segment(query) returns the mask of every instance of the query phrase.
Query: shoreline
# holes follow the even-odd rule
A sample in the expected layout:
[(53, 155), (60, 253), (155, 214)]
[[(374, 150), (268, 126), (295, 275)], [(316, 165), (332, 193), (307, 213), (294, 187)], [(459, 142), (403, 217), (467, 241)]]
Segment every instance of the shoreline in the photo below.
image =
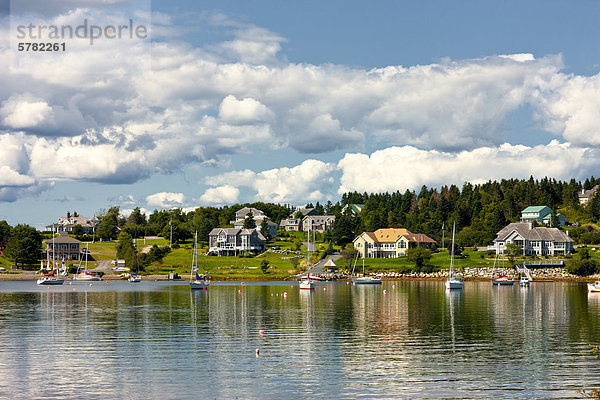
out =
[[(545, 275), (537, 276), (534, 273), (534, 278), (533, 282), (592, 282), (600, 279), (598, 275), (585, 277), (567, 276), (549, 276)], [(382, 274), (375, 275), (384, 281), (443, 281), (447, 279), (447, 276), (431, 276), (412, 274), (408, 275), (386, 276)], [(211, 278), (214, 282), (223, 281), (266, 281), (289, 282), (294, 282), (298, 280), (295, 276), (273, 278), (266, 276), (262, 277), (250, 276), (248, 277), (236, 277), (235, 279), (219, 278)], [(23, 272), (21, 273), (4, 273), (0, 274), (0, 281), (9, 281), (36, 280), (40, 278), (40, 274), (29, 272)], [(167, 275), (141, 275), (142, 281), (189, 282), (189, 277), (182, 276), (181, 279), (173, 280), (169, 280)], [(490, 281), (491, 276), (466, 276), (462, 279), (467, 282), (483, 282)], [(105, 274), (100, 281), (126, 281), (127, 279), (115, 274)], [(352, 277), (349, 275), (339, 279), (333, 279), (325, 282), (342, 282), (349, 281)], [(512, 276), (508, 277), (518, 281), (518, 277)]]

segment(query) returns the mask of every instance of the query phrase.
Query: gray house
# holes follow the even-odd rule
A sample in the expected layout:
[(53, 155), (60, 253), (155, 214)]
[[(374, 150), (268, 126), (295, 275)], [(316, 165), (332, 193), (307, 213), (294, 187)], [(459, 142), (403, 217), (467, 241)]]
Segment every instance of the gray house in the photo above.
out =
[(60, 236), (56, 236), (54, 239), (50, 239), (43, 241), (46, 245), (47, 258), (51, 260), (80, 260), (80, 249), (81, 241), (65, 235)]
[(522, 247), (524, 255), (533, 255), (537, 256), (554, 255), (565, 255), (572, 252), (574, 241), (565, 233), (557, 228), (539, 227), (533, 228), (530, 222), (510, 223), (498, 233), (494, 243), (496, 254), (504, 254), (507, 244), (514, 243)]
[(335, 215), (311, 215), (303, 218), (302, 223), (302, 230), (305, 231), (311, 230), (310, 231), (324, 232), (328, 231), (332, 228), (335, 221)]
[(266, 238), (256, 229), (222, 228), (214, 228), (209, 234), (209, 252), (215, 252), (219, 255), (228, 256), (234, 256), (251, 252), (261, 252), (265, 250)]

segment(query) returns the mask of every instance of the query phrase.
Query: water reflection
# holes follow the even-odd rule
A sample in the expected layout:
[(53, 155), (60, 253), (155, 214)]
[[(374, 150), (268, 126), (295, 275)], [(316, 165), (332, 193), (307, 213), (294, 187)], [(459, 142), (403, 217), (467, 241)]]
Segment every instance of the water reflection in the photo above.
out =
[[(598, 319), (600, 296), (588, 295), (585, 285), (566, 283), (535, 283), (529, 288), (493, 287), (487, 283), (467, 283), (461, 292), (444, 291), (443, 282), (386, 282), (380, 287), (322, 284), (309, 294), (289, 284), (216, 284), (208, 291), (190, 291), (188, 286), (144, 282), (133, 289), (126, 282), (64, 289), (30, 288), (24, 284), (0, 282), (0, 397), (7, 398), (117, 398), (279, 398), (302, 397), (337, 398), (578, 398), (577, 387), (600, 387), (599, 369), (587, 345), (599, 341)], [(209, 384), (205, 397), (197, 391), (199, 382)], [(52, 387), (38, 382), (53, 382)]]

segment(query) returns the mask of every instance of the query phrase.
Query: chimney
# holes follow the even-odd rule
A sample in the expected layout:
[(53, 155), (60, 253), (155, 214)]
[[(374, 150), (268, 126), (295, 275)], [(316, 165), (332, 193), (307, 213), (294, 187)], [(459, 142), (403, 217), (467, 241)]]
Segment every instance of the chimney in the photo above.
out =
[(531, 220), (529, 221), (528, 222), (528, 226), (529, 230), (532, 230), (533, 229)]
[(78, 214), (75, 210), (73, 213), (73, 217), (78, 217)]
[(66, 218), (69, 219), (71, 215), (69, 211), (68, 213), (67, 211)]

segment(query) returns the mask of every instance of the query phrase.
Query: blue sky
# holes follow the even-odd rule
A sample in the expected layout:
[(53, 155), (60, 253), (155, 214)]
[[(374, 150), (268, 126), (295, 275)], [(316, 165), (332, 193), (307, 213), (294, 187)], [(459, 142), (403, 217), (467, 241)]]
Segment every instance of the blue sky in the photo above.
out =
[[(180, 1), (115, 0), (108, 6), (100, 0), (34, 0), (9, 7), (6, 0), (1, 1), (3, 74), (0, 78), (0, 219), (42, 227), (71, 210), (90, 216), (117, 204), (124, 212), (138, 206), (147, 211), (173, 207), (187, 208), (260, 200), (299, 205), (311, 201), (338, 200), (343, 191), (388, 191), (516, 177), (571, 179), (600, 175), (600, 1), (489, 2), (473, 1), (380, 2)], [(86, 18), (104, 26), (131, 19), (152, 26), (152, 40), (100, 40), (92, 46), (76, 39), (67, 40), (68, 51), (51, 54), (17, 53), (14, 26), (20, 23), (79, 24)]]

